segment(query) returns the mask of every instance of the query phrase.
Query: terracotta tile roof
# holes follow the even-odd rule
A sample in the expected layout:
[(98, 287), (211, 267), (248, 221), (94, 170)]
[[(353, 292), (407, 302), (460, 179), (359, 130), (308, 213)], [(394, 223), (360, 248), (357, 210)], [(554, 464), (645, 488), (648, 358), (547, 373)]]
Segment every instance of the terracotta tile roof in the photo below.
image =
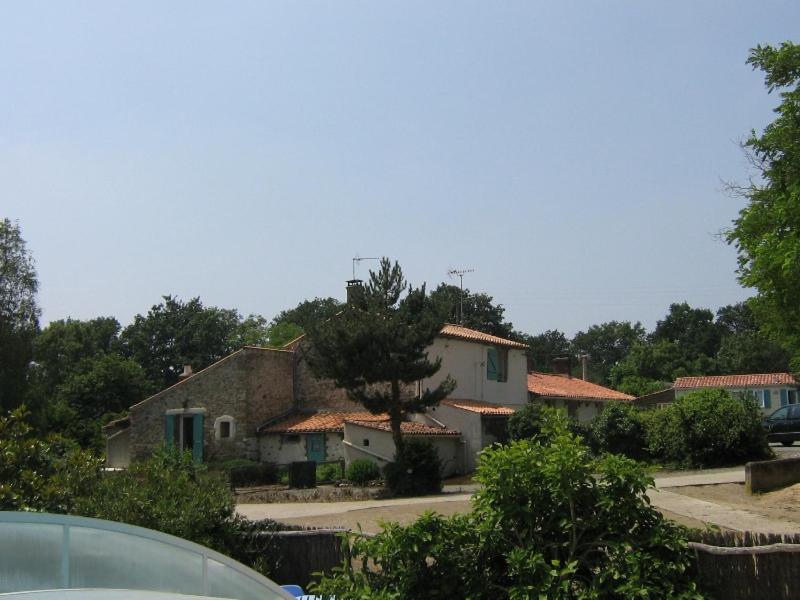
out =
[(295, 413), (277, 421), (258, 428), (258, 433), (304, 433), (327, 432), (342, 432), (345, 420), (356, 420), (364, 422), (383, 421), (388, 420), (388, 415), (384, 414), (376, 415), (365, 411), (361, 412), (344, 412)]
[(440, 333), (441, 336), (469, 341), (510, 348), (527, 349), (527, 345), (519, 342), (484, 333), (458, 325), (450, 324), (446, 324), (442, 329)]
[[(449, 428), (437, 427), (415, 422), (401, 422), (401, 430), (403, 434), (408, 435), (450, 436), (459, 436), (460, 432)], [(354, 419), (347, 419), (347, 423), (351, 423), (357, 425), (368, 428), (382, 431), (391, 432), (391, 428), (388, 421), (365, 421)]]
[(568, 398), (573, 399), (582, 399), (610, 401), (629, 401), (634, 400), (633, 396), (586, 381), (561, 375), (541, 373), (528, 373), (528, 391), (539, 396)]
[(715, 387), (733, 387), (737, 388), (756, 387), (778, 385), (798, 385), (798, 382), (791, 373), (771, 373), (769, 374), (754, 374), (714, 376), (682, 377), (677, 378), (673, 388), (685, 389), (690, 388)]
[(481, 401), (471, 400), (445, 399), (441, 404), (468, 411), (486, 415), (510, 415), (514, 413), (514, 409)]

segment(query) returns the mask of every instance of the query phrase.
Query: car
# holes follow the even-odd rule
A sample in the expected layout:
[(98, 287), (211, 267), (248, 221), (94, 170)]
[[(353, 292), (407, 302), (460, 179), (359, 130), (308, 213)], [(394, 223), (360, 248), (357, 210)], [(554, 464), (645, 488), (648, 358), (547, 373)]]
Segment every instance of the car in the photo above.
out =
[(795, 441), (800, 440), (800, 404), (792, 404), (790, 405), (781, 407), (762, 420), (762, 425), (767, 435), (768, 442), (778, 442), (785, 446), (792, 446)]

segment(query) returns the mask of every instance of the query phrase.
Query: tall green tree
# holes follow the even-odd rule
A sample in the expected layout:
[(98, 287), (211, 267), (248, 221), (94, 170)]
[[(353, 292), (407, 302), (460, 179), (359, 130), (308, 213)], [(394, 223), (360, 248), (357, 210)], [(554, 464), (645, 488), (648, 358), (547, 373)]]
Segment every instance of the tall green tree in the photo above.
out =
[(164, 296), (162, 302), (152, 307), (147, 315), (137, 315), (132, 324), (125, 328), (120, 337), (124, 354), (132, 358), (142, 366), (153, 384), (159, 388), (175, 384), (184, 364), (190, 364), (194, 370), (202, 369), (256, 338), (266, 336), (266, 332), (253, 334), (253, 327), (265, 326), (264, 321), (252, 316), (243, 321), (237, 310), (204, 306), (198, 297), (185, 302), (173, 296)]
[(626, 356), (634, 345), (644, 341), (646, 332), (641, 323), (611, 321), (590, 327), (585, 331), (579, 331), (572, 339), (571, 346), (576, 353), (585, 353), (589, 355), (589, 361), (590, 379), (602, 384), (608, 384), (609, 370)]
[(46, 394), (51, 394), (70, 374), (82, 361), (101, 355), (120, 351), (118, 336), (121, 328), (119, 322), (114, 317), (100, 317), (89, 320), (77, 320), (69, 318), (50, 322), (35, 339), (33, 356), (35, 364), (34, 377), (38, 385), (43, 386)]
[(780, 103), (775, 109), (776, 117), (760, 134), (753, 130), (743, 146), (758, 174), (747, 186), (731, 186), (748, 200), (727, 234), (727, 241), (736, 247), (738, 254), (739, 278), (742, 284), (759, 292), (753, 303), (754, 310), (771, 333), (784, 341), (793, 354), (792, 364), (795, 369), (800, 369), (800, 302), (797, 297), (800, 286), (800, 141), (800, 45), (785, 41), (780, 47), (760, 45), (750, 51), (747, 63), (764, 73), (768, 93), (779, 91)]
[(39, 328), (38, 318), (40, 313), (36, 300), (38, 281), (33, 260), (22, 237), (19, 225), (6, 218), (0, 221), (0, 410), (4, 411), (14, 408), (22, 403), (26, 385), (26, 375), (33, 351), (33, 340)]
[[(466, 327), (501, 337), (508, 338), (512, 336), (513, 324), (504, 320), (505, 308), (500, 304), (496, 304), (492, 296), (484, 293), (475, 293), (465, 288), (463, 292), (463, 299), (461, 289), (457, 286), (441, 283), (430, 295), (431, 301), (445, 321), (456, 324), (461, 323)], [(463, 319), (460, 313), (463, 303)]]
[(336, 299), (331, 297), (325, 298), (316, 298), (312, 300), (305, 300), (301, 302), (294, 308), (281, 311), (272, 321), (273, 326), (281, 324), (291, 323), (299, 327), (302, 331), (306, 331), (315, 324), (329, 319), (341, 311), (344, 305)]
[(335, 318), (314, 324), (308, 331), (310, 344), (306, 357), (317, 376), (332, 379), (338, 387), (344, 388), (352, 399), (374, 413), (388, 413), (398, 462), (403, 462), (404, 444), (400, 425), (407, 414), (438, 403), (454, 389), (455, 383), (449, 376), (437, 388), (424, 390), (421, 394), (409, 393), (408, 386), (434, 375), (441, 367), (441, 359), (430, 360), (426, 350), (441, 329), (443, 323), (426, 293), (424, 285), (418, 288), (409, 287), (398, 264), (383, 258), (377, 271), (370, 273), (369, 282), (353, 294), (352, 300)]
[(520, 340), (527, 344), (529, 348), (526, 352), (530, 370), (541, 372), (552, 372), (552, 367), (553, 359), (569, 356), (572, 352), (571, 346), (569, 340), (563, 332), (556, 330), (548, 330), (540, 334), (532, 336), (530, 335), (523, 335), (517, 336)]
[(651, 335), (651, 339), (655, 342), (675, 342), (688, 361), (700, 356), (714, 357), (718, 351), (722, 335), (714, 320), (714, 312), (704, 308), (692, 308), (687, 302), (670, 304), (668, 313), (663, 320), (658, 321), (655, 329)]

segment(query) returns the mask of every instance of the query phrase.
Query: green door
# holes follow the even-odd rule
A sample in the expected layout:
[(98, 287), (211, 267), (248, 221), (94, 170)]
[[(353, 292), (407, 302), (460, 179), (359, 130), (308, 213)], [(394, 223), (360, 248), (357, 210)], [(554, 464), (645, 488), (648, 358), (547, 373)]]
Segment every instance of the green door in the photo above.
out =
[(318, 462), (316, 463), (324, 462), (326, 457), (325, 446), (325, 434), (323, 433), (306, 434), (306, 455), (308, 460)]

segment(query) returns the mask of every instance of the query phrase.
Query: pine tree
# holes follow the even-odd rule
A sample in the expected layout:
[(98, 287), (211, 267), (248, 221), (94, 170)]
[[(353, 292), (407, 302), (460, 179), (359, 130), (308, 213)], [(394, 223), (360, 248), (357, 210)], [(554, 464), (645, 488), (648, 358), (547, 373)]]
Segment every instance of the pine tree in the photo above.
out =
[(454, 389), (455, 381), (449, 376), (436, 388), (423, 390), (420, 394), (410, 392), (407, 387), (433, 375), (441, 367), (441, 359), (429, 360), (426, 350), (443, 326), (443, 320), (433, 307), (423, 285), (418, 288), (409, 287), (399, 265), (383, 258), (377, 272), (370, 272), (369, 283), (355, 288), (346, 307), (336, 316), (311, 328), (308, 333), (310, 344), (306, 355), (316, 376), (332, 379), (338, 387), (344, 388), (350, 397), (373, 413), (388, 413), (398, 461), (402, 460), (404, 449), (401, 424), (407, 414), (438, 403)]

